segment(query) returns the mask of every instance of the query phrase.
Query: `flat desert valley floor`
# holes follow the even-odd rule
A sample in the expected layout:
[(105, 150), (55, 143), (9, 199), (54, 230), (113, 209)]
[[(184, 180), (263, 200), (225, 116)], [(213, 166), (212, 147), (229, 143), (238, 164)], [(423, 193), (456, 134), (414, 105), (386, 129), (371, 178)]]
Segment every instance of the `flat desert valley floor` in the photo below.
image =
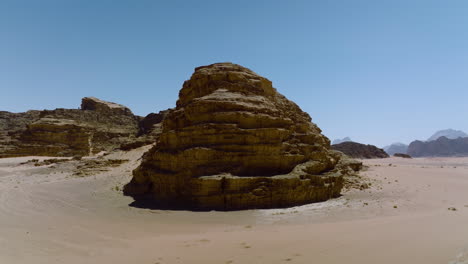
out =
[(43, 160), (48, 158), (31, 157), (0, 159), (0, 263), (139, 263), (143, 264), (184, 263), (390, 263), (460, 264), (468, 262), (468, 158), (440, 158), (408, 159), (396, 158), (365, 160), (366, 170), (360, 174), (371, 183), (370, 188), (345, 190), (342, 197), (325, 202), (285, 209), (255, 210), (228, 212), (201, 212), (150, 210), (129, 206), (133, 199), (122, 195), (122, 186), (131, 179), (131, 170), (137, 166), (145, 147), (129, 152), (114, 153), (102, 158), (129, 160), (120, 166), (98, 169), (89, 175), (74, 175), (73, 168), (75, 161), (39, 166), (27, 161), (33, 159)]

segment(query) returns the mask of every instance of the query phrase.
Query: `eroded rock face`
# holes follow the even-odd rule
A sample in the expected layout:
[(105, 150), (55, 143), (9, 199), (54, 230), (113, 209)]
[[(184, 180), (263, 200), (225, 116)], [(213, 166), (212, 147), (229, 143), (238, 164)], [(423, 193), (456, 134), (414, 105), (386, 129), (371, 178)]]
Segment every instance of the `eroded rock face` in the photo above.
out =
[(359, 168), (359, 163), (351, 162), (339, 164), (341, 157), (339, 153), (330, 150), (330, 142), (312, 122), (310, 116), (293, 103), (277, 92), (270, 81), (241, 66), (229, 63), (220, 63), (196, 68), (190, 80), (186, 81), (180, 91), (176, 109), (169, 112), (163, 122), (161, 135), (157, 139), (156, 146), (146, 153), (140, 167), (135, 170), (133, 179), (125, 188), (125, 193), (132, 196), (138, 201), (144, 201), (160, 207), (208, 210), (234, 210), (238, 209), (284, 207), (326, 200), (339, 195), (342, 187), (343, 174)]
[(16, 113), (0, 112), (0, 142), (2, 146), (0, 150), (0, 157), (31, 156), (29, 155), (46, 156), (84, 156), (103, 151), (108, 151), (118, 147), (123, 144), (134, 141), (139, 130), (138, 124), (141, 117), (134, 116), (127, 107), (93, 98), (82, 98), (82, 109), (61, 109), (37, 111), (29, 111), (25, 113)]
[(22, 133), (27, 129), (28, 124), (34, 121), (39, 119), (40, 111), (30, 111), (22, 113), (12, 113), (4, 111), (0, 111), (0, 157), (9, 156), (5, 153), (9, 153), (14, 151), (20, 143), (19, 138)]

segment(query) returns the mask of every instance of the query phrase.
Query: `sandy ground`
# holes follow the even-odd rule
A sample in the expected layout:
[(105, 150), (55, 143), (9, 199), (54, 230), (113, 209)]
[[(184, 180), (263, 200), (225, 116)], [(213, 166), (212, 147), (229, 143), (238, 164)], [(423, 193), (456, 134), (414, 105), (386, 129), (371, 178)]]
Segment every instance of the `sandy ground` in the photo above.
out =
[(287, 209), (257, 210), (226, 212), (159, 211), (129, 207), (132, 199), (121, 194), (121, 187), (131, 178), (131, 173), (144, 149), (112, 154), (106, 158), (127, 159), (131, 160), (119, 167), (87, 177), (72, 176), (68, 163), (35, 167), (32, 163), (19, 164), (35, 157), (0, 159), (0, 263), (137, 263), (141, 264), (186, 263), (420, 263), (468, 264), (468, 158), (407, 159), (395, 158), (364, 161), (370, 168), (361, 174), (372, 181), (371, 189), (346, 191), (340, 198), (325, 202)]

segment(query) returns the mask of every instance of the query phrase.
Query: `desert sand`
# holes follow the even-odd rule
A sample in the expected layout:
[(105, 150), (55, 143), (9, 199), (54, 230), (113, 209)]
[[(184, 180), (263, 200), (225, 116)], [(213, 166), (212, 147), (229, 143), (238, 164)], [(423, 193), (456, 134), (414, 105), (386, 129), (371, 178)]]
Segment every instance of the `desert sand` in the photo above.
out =
[(105, 157), (130, 160), (120, 166), (82, 177), (72, 174), (72, 162), (39, 166), (32, 163), (19, 164), (32, 159), (49, 159), (44, 157), (0, 158), (0, 263), (161, 263), (391, 263), (468, 263), (468, 158), (425, 158), (411, 159), (395, 158), (364, 160), (368, 168), (360, 174), (371, 183), (370, 188), (362, 190), (354, 189), (344, 191), (342, 197), (325, 202), (285, 209), (253, 210), (226, 212), (200, 212), (153, 210), (129, 206), (134, 199), (122, 195), (122, 186), (131, 179), (131, 171), (139, 164), (141, 156), (148, 146), (128, 152), (116, 152)]

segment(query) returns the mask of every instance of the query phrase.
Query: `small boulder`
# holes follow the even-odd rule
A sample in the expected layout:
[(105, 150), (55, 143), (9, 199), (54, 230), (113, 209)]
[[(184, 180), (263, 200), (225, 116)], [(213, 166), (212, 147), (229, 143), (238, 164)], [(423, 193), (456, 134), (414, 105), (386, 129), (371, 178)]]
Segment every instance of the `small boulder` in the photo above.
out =
[(410, 155), (402, 153), (396, 153), (392, 156), (397, 157), (406, 158), (411, 159), (412, 157)]

